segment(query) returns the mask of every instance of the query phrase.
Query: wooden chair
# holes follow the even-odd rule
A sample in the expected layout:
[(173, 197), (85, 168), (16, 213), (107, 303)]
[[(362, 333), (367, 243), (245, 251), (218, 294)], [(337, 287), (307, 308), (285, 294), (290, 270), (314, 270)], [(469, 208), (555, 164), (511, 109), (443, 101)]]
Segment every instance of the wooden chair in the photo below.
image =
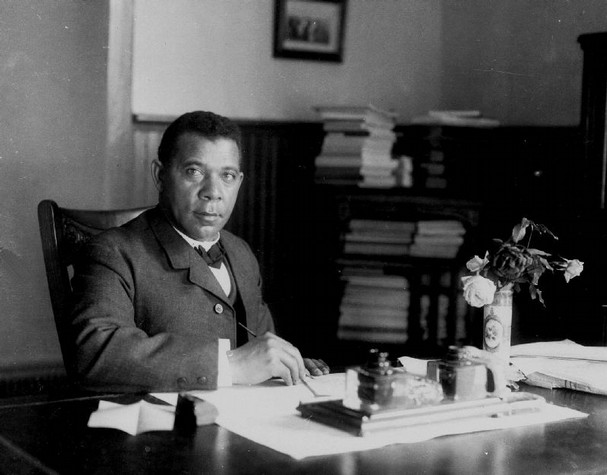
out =
[(65, 367), (68, 375), (72, 375), (73, 355), (73, 343), (70, 338), (69, 303), (72, 290), (70, 281), (73, 274), (73, 266), (76, 254), (82, 246), (92, 236), (110, 228), (119, 226), (129, 221), (150, 207), (114, 210), (85, 210), (61, 208), (53, 200), (42, 200), (38, 206), (38, 219), (47, 278), (53, 313)]

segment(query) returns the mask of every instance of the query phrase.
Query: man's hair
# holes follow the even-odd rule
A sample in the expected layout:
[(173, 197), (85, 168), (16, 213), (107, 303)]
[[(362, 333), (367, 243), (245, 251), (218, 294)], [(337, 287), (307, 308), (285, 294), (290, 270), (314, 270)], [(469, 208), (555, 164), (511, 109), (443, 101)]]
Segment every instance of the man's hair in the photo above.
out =
[(236, 142), (239, 150), (241, 149), (241, 131), (237, 124), (227, 118), (211, 112), (203, 111), (194, 111), (182, 115), (170, 124), (163, 134), (158, 150), (158, 158), (161, 163), (165, 165), (169, 164), (177, 151), (179, 136), (190, 133), (195, 134), (212, 141), (219, 139), (230, 139)]

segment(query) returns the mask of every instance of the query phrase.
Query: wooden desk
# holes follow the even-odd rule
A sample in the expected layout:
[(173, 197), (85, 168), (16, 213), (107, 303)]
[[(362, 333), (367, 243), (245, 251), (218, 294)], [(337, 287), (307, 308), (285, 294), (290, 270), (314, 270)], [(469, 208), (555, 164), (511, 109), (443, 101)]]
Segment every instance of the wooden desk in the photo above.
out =
[(406, 473), (485, 474), (607, 473), (607, 398), (568, 390), (547, 391), (535, 388), (524, 388), (542, 395), (550, 401), (590, 413), (590, 418), (528, 427), (445, 437), (421, 443), (396, 445), (376, 450), (313, 458), (298, 461), (252, 442), (217, 426), (199, 427), (194, 435), (186, 436), (171, 432), (155, 432), (131, 436), (116, 430), (87, 428), (86, 423), (90, 414), (97, 406), (97, 399), (75, 399), (52, 402), (0, 405), (0, 473), (119, 474), (178, 473), (183, 474), (222, 473), (281, 474), (300, 473), (345, 474), (402, 474)]

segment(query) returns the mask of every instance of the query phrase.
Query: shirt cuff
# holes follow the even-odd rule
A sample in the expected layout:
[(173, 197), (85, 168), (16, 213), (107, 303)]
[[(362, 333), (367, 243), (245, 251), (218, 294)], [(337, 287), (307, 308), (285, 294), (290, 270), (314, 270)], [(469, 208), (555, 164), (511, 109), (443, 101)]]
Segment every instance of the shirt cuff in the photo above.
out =
[(227, 352), (230, 351), (230, 340), (219, 338), (218, 341), (218, 366), (217, 387), (223, 387), (232, 386), (232, 377)]

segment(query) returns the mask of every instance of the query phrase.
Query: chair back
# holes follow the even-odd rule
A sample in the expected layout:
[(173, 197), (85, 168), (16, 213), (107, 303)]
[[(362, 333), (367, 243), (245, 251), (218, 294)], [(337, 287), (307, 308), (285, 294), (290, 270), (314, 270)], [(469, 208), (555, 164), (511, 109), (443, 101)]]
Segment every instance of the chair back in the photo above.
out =
[(38, 206), (38, 218), (44, 259), (52, 309), (65, 367), (68, 375), (72, 374), (73, 362), (73, 343), (70, 337), (69, 305), (72, 289), (70, 280), (73, 275), (73, 267), (78, 251), (92, 236), (110, 228), (122, 225), (134, 218), (150, 207), (114, 210), (86, 210), (61, 208), (53, 200), (42, 200)]

